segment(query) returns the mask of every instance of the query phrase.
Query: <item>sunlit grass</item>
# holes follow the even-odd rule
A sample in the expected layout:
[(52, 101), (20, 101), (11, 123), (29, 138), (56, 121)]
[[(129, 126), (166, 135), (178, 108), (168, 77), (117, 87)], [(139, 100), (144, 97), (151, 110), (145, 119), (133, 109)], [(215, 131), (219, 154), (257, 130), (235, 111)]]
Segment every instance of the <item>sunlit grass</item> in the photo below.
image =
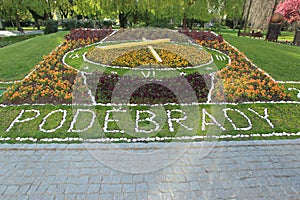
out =
[(23, 78), (33, 69), (35, 65), (42, 61), (44, 55), (46, 55), (49, 53), (64, 40), (64, 36), (68, 33), (66, 32), (59, 32), (54, 34), (38, 36), (21, 42), (16, 43), (12, 45), (0, 49), (0, 81), (19, 80)]
[(233, 36), (229, 34), (223, 34), (224, 38), (231, 44), (238, 48), (242, 52), (250, 59), (260, 68), (264, 70), (277, 80), (284, 81), (300, 81), (300, 48), (297, 46), (292, 46), (283, 44), (279, 44), (262, 40), (256, 39), (251, 39), (247, 37), (241, 37)]

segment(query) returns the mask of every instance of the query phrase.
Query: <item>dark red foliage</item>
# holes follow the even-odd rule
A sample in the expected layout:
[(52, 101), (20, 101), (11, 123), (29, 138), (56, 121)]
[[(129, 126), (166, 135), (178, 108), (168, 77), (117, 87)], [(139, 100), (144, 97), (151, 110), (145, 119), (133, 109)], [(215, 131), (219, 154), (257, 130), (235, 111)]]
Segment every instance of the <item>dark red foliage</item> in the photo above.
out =
[(97, 40), (101, 40), (113, 32), (113, 30), (111, 29), (84, 29), (80, 28), (82, 29), (72, 29), (70, 32), (70, 34), (67, 34), (65, 37), (65, 39), (70, 40), (87, 39)]
[(219, 42), (223, 42), (223, 38), (222, 35), (216, 35), (214, 34), (210, 31), (199, 31), (193, 30), (191, 31), (187, 29), (181, 29), (177, 31), (180, 33), (182, 33), (190, 37), (195, 40), (207, 41), (211, 41), (218, 40)]
[(96, 80), (98, 79), (96, 95), (96, 101), (99, 103), (125, 103), (148, 104), (180, 103), (206, 102), (208, 96), (210, 84), (210, 78), (198, 73), (183, 76), (168, 78), (157, 79), (134, 76), (122, 76), (107, 74), (100, 74), (94, 73), (88, 77), (88, 84), (94, 85)]

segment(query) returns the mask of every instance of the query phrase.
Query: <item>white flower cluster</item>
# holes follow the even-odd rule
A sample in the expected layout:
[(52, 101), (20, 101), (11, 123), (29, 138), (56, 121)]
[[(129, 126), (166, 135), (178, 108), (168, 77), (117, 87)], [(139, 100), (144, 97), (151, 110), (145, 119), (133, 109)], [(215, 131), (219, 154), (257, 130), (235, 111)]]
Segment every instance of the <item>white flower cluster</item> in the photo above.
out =
[(228, 135), (223, 135), (201, 136), (194, 136), (172, 137), (164, 137), (142, 138), (107, 138), (93, 139), (71, 138), (44, 138), (39, 140), (31, 137), (32, 138), (20, 138), (0, 137), (0, 141), (30, 141), (35, 143), (36, 142), (75, 142), (96, 143), (100, 143), (123, 142), (133, 143), (140, 142), (152, 142), (175, 141), (197, 141), (201, 140), (202, 141), (208, 139), (240, 139), (247, 138), (260, 137), (264, 138), (275, 137), (289, 137), (300, 136), (300, 132), (296, 133), (288, 133), (284, 132), (282, 133), (278, 133), (272, 132), (274, 133), (265, 134), (261, 134), (259, 133), (246, 135), (248, 134)]

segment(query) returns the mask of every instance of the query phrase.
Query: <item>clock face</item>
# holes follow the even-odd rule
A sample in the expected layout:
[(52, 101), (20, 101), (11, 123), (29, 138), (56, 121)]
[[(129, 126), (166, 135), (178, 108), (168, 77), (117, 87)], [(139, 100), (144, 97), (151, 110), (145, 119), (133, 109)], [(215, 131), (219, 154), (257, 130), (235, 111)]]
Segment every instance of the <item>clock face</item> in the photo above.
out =
[(146, 66), (149, 68), (153, 68), (153, 70), (165, 68), (170, 69), (174, 69), (197, 68), (197, 66), (204, 65), (210, 63), (212, 59), (211, 55), (204, 50), (199, 46), (194, 45), (190, 44), (185, 44), (172, 42), (158, 43), (156, 44), (155, 42), (160, 40), (151, 40), (155, 44), (149, 45), (139, 41), (135, 42), (129, 42), (127, 41), (120, 44), (111, 43), (104, 46), (99, 46), (92, 50), (86, 54), (86, 59), (95, 63), (106, 66), (110, 66), (123, 67), (127, 69), (132, 68), (138, 69)]
[[(93, 102), (124, 104), (132, 103), (137, 104), (183, 103), (206, 102), (208, 98), (213, 79), (213, 73), (219, 70), (214, 62), (214, 58), (219, 58), (218, 62), (226, 66), (228, 60), (219, 52), (214, 52), (203, 47), (196, 42), (191, 41), (186, 35), (167, 29), (129, 29), (124, 32), (118, 31), (99, 43), (78, 49), (67, 54), (64, 61), (69, 65), (78, 69), (82, 74), (86, 74), (86, 84), (95, 84), (88, 87), (96, 89), (92, 92), (96, 98)], [(79, 99), (81, 100), (88, 99), (88, 97)]]
[[(84, 72), (93, 72), (98, 71), (122, 75), (131, 71), (132, 74), (142, 76), (145, 74), (153, 74), (154, 70), (156, 77), (175, 76), (197, 72), (201, 74), (210, 74), (219, 70), (214, 63), (214, 57), (219, 61), (216, 62), (223, 62), (222, 64), (225, 68), (228, 60), (219, 52), (215, 52), (206, 49), (185, 35), (168, 29), (142, 28), (140, 29), (130, 29), (123, 31), (118, 31), (97, 44), (79, 49), (69, 53), (65, 57), (65, 63)], [(175, 74), (170, 73), (171, 71)]]

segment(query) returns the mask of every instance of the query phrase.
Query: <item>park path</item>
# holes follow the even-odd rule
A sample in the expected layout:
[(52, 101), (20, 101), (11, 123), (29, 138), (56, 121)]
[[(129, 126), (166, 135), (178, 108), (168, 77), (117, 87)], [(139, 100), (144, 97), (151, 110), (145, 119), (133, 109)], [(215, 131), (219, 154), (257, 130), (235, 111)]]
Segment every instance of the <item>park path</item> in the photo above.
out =
[(0, 144), (0, 199), (40, 199), (146, 199), (255, 199), (300, 199), (300, 139), (297, 140), (266, 141), (232, 142), (209, 142), (189, 143), (109, 144)]
[(24, 35), (41, 34), (45, 33), (41, 30), (33, 30), (27, 31), (26, 32), (26, 29), (24, 33), (20, 33), (19, 31), (15, 31), (14, 29), (14, 31), (0, 30), (0, 37), (6, 37), (13, 36)]

